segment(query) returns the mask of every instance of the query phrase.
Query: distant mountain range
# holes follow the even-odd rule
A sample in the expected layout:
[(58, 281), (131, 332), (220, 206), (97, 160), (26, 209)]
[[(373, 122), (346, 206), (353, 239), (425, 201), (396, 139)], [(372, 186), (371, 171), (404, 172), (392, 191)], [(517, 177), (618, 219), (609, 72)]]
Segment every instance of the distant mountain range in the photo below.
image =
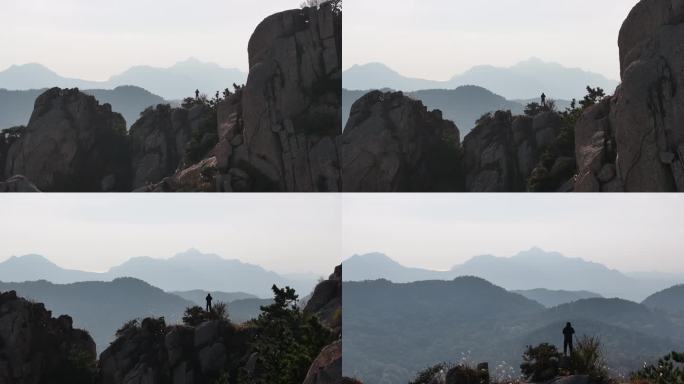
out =
[(616, 373), (625, 373), (640, 368), (644, 361), (652, 361), (678, 348), (684, 341), (684, 323), (663, 311), (652, 310), (645, 305), (620, 299), (591, 298), (582, 299), (548, 309), (539, 303), (475, 277), (459, 277), (450, 281), (422, 281), (398, 284), (383, 280), (343, 283), (344, 302), (343, 323), (344, 354), (343, 373), (366, 382), (407, 382), (420, 370), (443, 361), (458, 362), (465, 360), (471, 362), (487, 361), (492, 366), (508, 366), (517, 371), (525, 346), (548, 342), (562, 348), (562, 330), (566, 322), (572, 322), (578, 338), (584, 335), (598, 336), (602, 343), (609, 367)]
[(44, 303), (47, 309), (52, 311), (55, 317), (64, 314), (71, 316), (74, 321), (74, 326), (89, 331), (96, 343), (99, 352), (104, 350), (114, 338), (116, 330), (129, 320), (148, 317), (165, 317), (168, 323), (180, 323), (185, 309), (194, 304), (178, 296), (163, 291), (140, 280), (129, 278), (121, 278), (108, 282), (81, 282), (69, 284), (54, 284), (47, 281), (40, 281), (17, 283), (0, 282), (0, 291), (14, 290), (21, 296), (34, 301)]
[(11, 90), (27, 90), (57, 87), (66, 88), (93, 89), (112, 89), (122, 86), (137, 86), (145, 89), (168, 100), (178, 100), (187, 97), (193, 97), (196, 89), (203, 93), (211, 95), (226, 88), (232, 88), (232, 83), (245, 84), (248, 75), (241, 70), (230, 68), (224, 68), (216, 64), (203, 62), (192, 58), (167, 68), (163, 68), (147, 66), (135, 66), (102, 82), (77, 79), (63, 77), (43, 65), (35, 63), (20, 65), (14, 65), (0, 72), (0, 88)]
[(547, 252), (538, 248), (533, 248), (510, 257), (499, 257), (488, 255), (474, 257), (463, 264), (457, 265), (448, 271), (438, 271), (405, 267), (383, 254), (377, 253), (353, 256), (344, 262), (344, 280), (349, 281), (384, 279), (399, 283), (427, 280), (450, 280), (460, 276), (477, 276), (510, 290), (527, 290), (539, 288), (572, 291), (588, 290), (606, 297), (617, 297), (637, 301), (641, 301), (654, 292), (684, 282), (684, 276), (679, 279), (640, 279), (628, 276), (616, 270), (612, 270), (600, 264), (589, 262), (579, 258), (570, 258), (555, 252)]
[(236, 260), (228, 260), (214, 254), (208, 254), (192, 249), (167, 259), (157, 259), (146, 257), (138, 257), (130, 259), (104, 273), (97, 273), (63, 269), (41, 255), (30, 255), (10, 258), (0, 264), (0, 281), (15, 282), (45, 280), (58, 284), (65, 284), (86, 281), (110, 281), (119, 277), (133, 277), (147, 282), (166, 291), (189, 291), (198, 289), (212, 291), (235, 292), (244, 292), (262, 298), (272, 297), (271, 285), (275, 284), (279, 286), (292, 286), (303, 297), (311, 292), (316, 285), (317, 279), (289, 279), (274, 272), (265, 270), (261, 267)]
[(674, 286), (659, 292), (655, 293), (644, 300), (643, 304), (650, 308), (663, 311), (674, 314), (684, 315), (684, 285), (680, 285)]
[[(133, 86), (120, 86), (111, 90), (105, 89), (97, 89), (83, 90), (84, 93), (92, 95), (102, 104), (109, 103), (113, 111), (122, 114), (129, 128), (137, 121), (141, 113), (149, 107), (168, 102), (161, 97), (153, 94), (142, 88)], [(27, 125), (33, 111), (36, 98), (47, 90), (45, 89), (37, 89), (9, 91), (5, 89), (0, 89), (0, 129), (8, 128), (21, 125)]]
[(559, 305), (566, 304), (585, 299), (596, 298), (601, 298), (601, 295), (587, 291), (574, 291), (552, 290), (541, 288), (536, 289), (512, 291), (513, 293), (517, 293), (537, 302), (548, 308), (554, 307)]
[[(67, 284), (54, 284), (44, 280), (39, 281), (16, 283), (0, 282), (0, 291), (16, 291), (19, 296), (45, 304), (47, 309), (52, 311), (55, 317), (64, 314), (71, 316), (74, 321), (74, 326), (89, 331), (96, 343), (99, 352), (105, 349), (114, 338), (117, 329), (129, 320), (163, 316), (168, 324), (181, 323), (185, 309), (194, 305), (205, 306), (205, 299), (207, 292), (198, 290), (186, 292), (168, 293), (141, 280), (130, 278), (117, 278), (110, 282), (82, 282)], [(214, 303), (221, 302), (227, 303), (230, 319), (238, 324), (260, 316), (260, 307), (273, 303), (273, 299), (260, 299), (246, 293), (211, 292)]]
[(343, 88), (350, 90), (362, 90), (387, 88), (409, 92), (430, 89), (452, 89), (465, 85), (473, 85), (483, 87), (510, 100), (537, 98), (543, 93), (553, 99), (581, 99), (586, 93), (585, 86), (600, 87), (605, 89), (607, 93), (612, 94), (619, 82), (598, 74), (575, 68), (568, 68), (556, 63), (545, 62), (535, 57), (507, 68), (484, 65), (475, 67), (446, 81), (436, 81), (406, 77), (402, 75), (381, 63), (373, 63), (362, 65), (355, 65), (343, 72)]

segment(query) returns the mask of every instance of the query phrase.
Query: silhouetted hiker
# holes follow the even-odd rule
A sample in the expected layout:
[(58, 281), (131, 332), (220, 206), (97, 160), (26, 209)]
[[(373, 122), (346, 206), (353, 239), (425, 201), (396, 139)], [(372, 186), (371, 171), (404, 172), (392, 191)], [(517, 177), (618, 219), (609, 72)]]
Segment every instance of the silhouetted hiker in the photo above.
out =
[(544, 94), (546, 93), (542, 93), (541, 98), (541, 104), (542, 106), (546, 106), (546, 100), (547, 96)]
[(195, 91), (196, 96), (196, 100), (199, 100), (199, 96), (200, 92), (198, 89)]
[(211, 312), (212, 309), (211, 304), (213, 298), (212, 297), (210, 293), (208, 293), (208, 295), (206, 297), (206, 310), (207, 312)]
[(570, 351), (570, 355), (572, 355), (573, 351), (573, 337), (575, 333), (575, 331), (570, 322), (568, 322), (563, 330), (564, 340), (564, 356), (568, 356), (568, 347)]

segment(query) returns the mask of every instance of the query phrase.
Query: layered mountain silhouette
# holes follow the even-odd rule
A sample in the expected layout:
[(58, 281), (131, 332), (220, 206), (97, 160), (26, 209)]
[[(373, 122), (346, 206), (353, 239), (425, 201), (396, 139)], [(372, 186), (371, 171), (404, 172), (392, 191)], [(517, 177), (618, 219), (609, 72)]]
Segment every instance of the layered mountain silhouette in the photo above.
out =
[(645, 280), (634, 278), (600, 264), (587, 261), (580, 258), (570, 258), (556, 252), (548, 252), (538, 248), (533, 248), (510, 257), (500, 257), (488, 255), (474, 257), (462, 264), (455, 266), (448, 271), (438, 271), (405, 267), (382, 254), (376, 253), (365, 255), (356, 255), (344, 262), (344, 279), (348, 281), (356, 281), (384, 279), (399, 283), (434, 279), (441, 280), (450, 280), (460, 276), (478, 276), (510, 290), (527, 290), (541, 288), (572, 291), (588, 290), (606, 297), (619, 297), (640, 302), (652, 293), (681, 282), (665, 279), (653, 279)]
[(306, 280), (290, 280), (276, 273), (255, 265), (244, 263), (238, 260), (228, 260), (214, 254), (205, 254), (195, 249), (191, 249), (167, 259), (156, 259), (148, 257), (139, 257), (133, 258), (103, 273), (97, 273), (63, 269), (42, 256), (32, 255), (10, 258), (0, 264), (0, 281), (15, 282), (44, 280), (59, 284), (64, 284), (85, 281), (110, 281), (118, 277), (131, 277), (143, 280), (166, 291), (189, 291), (199, 289), (210, 291), (243, 292), (260, 297), (270, 297), (272, 293), (270, 287), (274, 284), (281, 286), (291, 286), (299, 292), (310, 293), (316, 283), (316, 279)]
[(643, 304), (650, 308), (678, 314), (684, 314), (684, 285), (680, 284), (655, 293), (644, 300)]
[(94, 89), (113, 89), (120, 86), (132, 85), (143, 88), (168, 100), (176, 100), (192, 96), (197, 88), (204, 93), (211, 95), (215, 92), (231, 87), (233, 83), (242, 84), (246, 82), (247, 74), (237, 69), (229, 68), (224, 68), (216, 64), (201, 62), (194, 57), (166, 68), (147, 66), (135, 66), (105, 81), (90, 81), (63, 77), (43, 65), (36, 63), (20, 65), (14, 65), (0, 72), (0, 88), (11, 90), (21, 90), (40, 89), (56, 87), (65, 88)]
[(446, 81), (437, 81), (405, 77), (382, 63), (373, 63), (362, 65), (355, 65), (343, 72), (343, 87), (350, 90), (361, 90), (389, 88), (408, 92), (427, 89), (451, 89), (466, 85), (476, 85), (487, 89), (508, 99), (528, 99), (537, 97), (543, 92), (553, 98), (563, 99), (582, 98), (587, 85), (602, 87), (610, 93), (617, 87), (618, 81), (609, 79), (602, 75), (575, 68), (568, 68), (556, 63), (545, 62), (537, 58), (532, 58), (507, 68), (484, 65), (475, 67)]
[[(149, 107), (169, 103), (161, 97), (153, 94), (142, 88), (134, 86), (120, 86), (113, 89), (91, 89), (83, 90), (84, 93), (94, 96), (101, 104), (108, 103), (112, 106), (112, 110), (121, 114), (126, 121), (128, 128), (137, 121), (143, 111)], [(46, 91), (46, 89), (19, 90), (11, 91), (4, 89), (0, 89), (0, 129), (23, 125), (27, 125), (33, 112), (36, 98)]]
[[(507, 99), (479, 86), (460, 86), (454, 89), (427, 89), (406, 93), (409, 97), (420, 100), (431, 110), (438, 109), (443, 112), (443, 117), (456, 123), (461, 135), (465, 136), (476, 126), (476, 122), (483, 114), (499, 110), (510, 110), (515, 114), (523, 114), (525, 104)], [(353, 103), (369, 92), (362, 90), (351, 91), (343, 88), (342, 106), (343, 126), (347, 123)], [(389, 91), (388, 88), (382, 91)]]
[(684, 324), (664, 312), (652, 310), (645, 305), (620, 299), (593, 298), (580, 300), (547, 309), (540, 303), (476, 277), (460, 277), (450, 281), (424, 281), (398, 284), (383, 280), (344, 283), (343, 289), (344, 299), (343, 328), (344, 347), (344, 375), (357, 377), (366, 382), (408, 382), (415, 372), (444, 360), (488, 361), (490, 366), (507, 365), (517, 370), (525, 346), (550, 342), (562, 348), (562, 330), (566, 322), (572, 322), (578, 336), (587, 335), (599, 337), (604, 347), (609, 367), (619, 374), (640, 368), (643, 363), (668, 353), (684, 341)]
[(552, 290), (541, 288), (524, 290), (511, 291), (520, 294), (530, 299), (538, 302), (548, 308), (577, 301), (582, 299), (599, 298), (602, 296), (593, 292), (585, 291)]
[(180, 322), (184, 309), (194, 304), (176, 295), (168, 293), (141, 280), (130, 278), (120, 278), (109, 282), (82, 282), (67, 284), (54, 284), (44, 280), (40, 281), (17, 283), (0, 282), (0, 291), (16, 291), (18, 295), (34, 301), (44, 303), (47, 309), (52, 311), (54, 316), (69, 315), (74, 319), (74, 326), (88, 330), (96, 343), (99, 352), (104, 349), (114, 340), (116, 330), (131, 319), (163, 316), (169, 323)]

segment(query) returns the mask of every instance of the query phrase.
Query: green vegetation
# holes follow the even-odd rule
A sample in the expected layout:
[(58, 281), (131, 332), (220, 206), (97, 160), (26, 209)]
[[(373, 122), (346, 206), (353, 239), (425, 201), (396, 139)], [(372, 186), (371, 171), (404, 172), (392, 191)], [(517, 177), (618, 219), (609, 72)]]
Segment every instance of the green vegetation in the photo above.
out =
[(561, 354), (554, 345), (548, 343), (544, 343), (534, 347), (529, 345), (523, 355), (523, 362), (520, 367), (522, 373), (525, 378), (531, 381), (536, 382), (548, 381), (554, 378), (558, 375), (560, 368), (560, 364)]
[(185, 325), (195, 327), (206, 321), (219, 320), (226, 321), (230, 321), (229, 318), (228, 307), (226, 303), (222, 302), (217, 302), (212, 305), (211, 311), (207, 312), (202, 307), (194, 306), (186, 308), (182, 320)]
[(582, 375), (588, 375), (594, 384), (599, 384), (610, 383), (609, 374), (604, 357), (604, 353), (599, 338), (587, 336), (582, 336), (577, 342), (571, 358), (572, 364), (572, 373)]
[(641, 384), (684, 384), (684, 353), (671, 352), (672, 353), (658, 360), (657, 364), (646, 365), (640, 370), (632, 375), (633, 382)]
[(440, 363), (433, 366), (427, 368), (419, 372), (413, 380), (408, 383), (411, 384), (430, 384), (433, 378), (438, 374), (445, 373), (450, 369), (450, 365), (446, 363)]
[(316, 317), (304, 314), (297, 305), (298, 296), (293, 288), (287, 287), (281, 289), (274, 285), (272, 289), (275, 296), (274, 303), (270, 305), (261, 307), (263, 313), (252, 323), (256, 335), (252, 342), (252, 347), (257, 354), (258, 360), (257, 364), (259, 368), (256, 377), (241, 377), (240, 382), (254, 384), (285, 384), (302, 382), (311, 364), (323, 347), (333, 341), (332, 332), (320, 324)]

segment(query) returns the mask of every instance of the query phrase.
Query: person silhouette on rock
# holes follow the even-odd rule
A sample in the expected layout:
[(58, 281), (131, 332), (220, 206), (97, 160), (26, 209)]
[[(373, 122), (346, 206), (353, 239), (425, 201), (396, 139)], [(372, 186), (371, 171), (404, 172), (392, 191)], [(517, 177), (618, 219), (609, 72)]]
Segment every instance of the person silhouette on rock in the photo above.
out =
[(200, 91), (198, 89), (195, 91), (196, 99), (197, 100), (201, 99), (200, 98), (199, 96), (200, 96), (199, 93), (200, 95)]
[(541, 98), (541, 104), (544, 108), (546, 106), (546, 102), (547, 96), (546, 97), (545, 93), (542, 93)]
[(208, 293), (206, 297), (206, 312), (211, 312), (212, 308), (211, 302), (212, 304), (212, 299), (213, 299), (210, 293)]
[(570, 322), (568, 322), (563, 330), (564, 340), (564, 356), (568, 356), (568, 348), (570, 352), (570, 357), (573, 353), (573, 337), (575, 333), (575, 331)]

